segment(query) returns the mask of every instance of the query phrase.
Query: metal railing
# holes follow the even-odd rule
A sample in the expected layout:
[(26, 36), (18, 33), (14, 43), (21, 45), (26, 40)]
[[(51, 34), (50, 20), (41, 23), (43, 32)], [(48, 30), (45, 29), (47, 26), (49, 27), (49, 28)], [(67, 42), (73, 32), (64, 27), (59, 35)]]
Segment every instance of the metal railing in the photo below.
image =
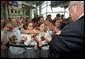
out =
[(12, 53), (11, 55), (9, 51), (7, 51), (6, 56), (6, 57), (10, 58), (48, 58), (48, 50), (50, 49), (46, 50), (42, 50), (41, 48), (42, 47), (48, 46), (48, 44), (42, 45), (41, 47), (37, 47), (37, 49), (32, 48), (35, 46), (31, 45), (27, 45), (29, 46), (23, 44), (21, 45), (15, 45), (9, 44), (9, 48), (10, 46), (14, 47), (18, 47), (23, 48), (25, 49), (24, 53), (18, 54), (13, 55), (13, 57), (12, 57)]

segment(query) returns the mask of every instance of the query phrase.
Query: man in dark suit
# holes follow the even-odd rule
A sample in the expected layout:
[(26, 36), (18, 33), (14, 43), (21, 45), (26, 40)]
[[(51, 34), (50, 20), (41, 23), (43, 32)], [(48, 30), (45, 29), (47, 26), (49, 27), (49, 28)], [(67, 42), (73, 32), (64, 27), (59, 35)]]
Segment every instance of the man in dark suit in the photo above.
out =
[(69, 14), (73, 21), (73, 22), (65, 26), (62, 30), (61, 34), (59, 36), (55, 35), (52, 39), (50, 43), (50, 47), (49, 48), (50, 52), (49, 57), (52, 58), (83, 58), (84, 56), (84, 1), (71, 1), (69, 5)]

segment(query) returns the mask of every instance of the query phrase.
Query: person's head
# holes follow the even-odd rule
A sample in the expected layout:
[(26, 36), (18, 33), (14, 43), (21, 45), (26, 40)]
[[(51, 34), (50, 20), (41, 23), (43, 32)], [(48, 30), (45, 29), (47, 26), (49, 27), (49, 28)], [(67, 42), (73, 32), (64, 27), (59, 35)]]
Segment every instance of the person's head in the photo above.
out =
[(60, 28), (62, 24), (61, 20), (56, 20), (55, 22), (55, 26), (58, 28)]
[(27, 22), (23, 24), (23, 27), (26, 31), (28, 27), (28, 23)]
[(81, 15), (84, 13), (84, 1), (71, 1), (69, 5), (69, 15), (72, 19), (74, 21), (78, 20), (78, 19), (80, 16)]
[(42, 15), (39, 19), (39, 23), (45, 22), (44, 21), (44, 17)]
[(18, 25), (18, 20), (15, 18), (11, 18), (10, 20), (14, 26), (15, 27), (19, 26)]
[(56, 33), (61, 29), (55, 26), (53, 26), (53, 30), (51, 30), (55, 33), (56, 31)]
[(49, 26), (50, 22), (49, 20), (45, 20), (44, 23), (46, 26)]
[(59, 19), (61, 18), (61, 15), (60, 14), (56, 14), (56, 18)]
[(51, 15), (47, 15), (47, 20), (50, 20), (51, 19)]
[(38, 14), (34, 13), (34, 18), (37, 18), (38, 16)]
[(24, 18), (25, 17), (21, 17), (19, 18), (23, 20)]
[(56, 17), (60, 17), (60, 16), (59, 12), (56, 16)]
[(11, 31), (14, 29), (14, 25), (9, 21), (6, 21), (5, 24), (4, 28), (6, 29), (4, 30)]
[(40, 23), (39, 28), (40, 31), (42, 32), (46, 31), (46, 28), (44, 23)]
[(61, 18), (62, 19), (64, 19), (64, 15), (62, 13)]
[(29, 22), (27, 28), (29, 30), (33, 30), (34, 26), (33, 27), (33, 22)]

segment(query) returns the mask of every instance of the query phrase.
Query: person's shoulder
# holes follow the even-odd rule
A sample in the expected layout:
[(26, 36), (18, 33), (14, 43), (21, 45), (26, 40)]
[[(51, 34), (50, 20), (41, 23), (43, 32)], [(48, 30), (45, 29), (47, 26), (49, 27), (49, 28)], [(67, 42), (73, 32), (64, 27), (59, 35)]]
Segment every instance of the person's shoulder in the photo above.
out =
[(79, 20), (84, 19), (84, 15), (82, 16), (77, 20)]
[[(61, 34), (66, 34), (67, 36), (67, 34), (71, 35), (72, 33), (72, 35), (77, 34), (75, 35), (79, 34), (83, 34), (84, 30), (84, 21), (83, 20), (85, 19), (80, 19), (67, 25), (63, 28)], [(82, 31), (82, 32), (81, 33), (81, 31)]]
[(83, 25), (84, 23), (84, 15), (78, 19), (79, 20), (75, 22), (79, 22), (80, 24), (80, 21)]
[(84, 24), (84, 17), (81, 17), (81, 18), (74, 22), (68, 24), (62, 29), (69, 28), (78, 28), (83, 26)]

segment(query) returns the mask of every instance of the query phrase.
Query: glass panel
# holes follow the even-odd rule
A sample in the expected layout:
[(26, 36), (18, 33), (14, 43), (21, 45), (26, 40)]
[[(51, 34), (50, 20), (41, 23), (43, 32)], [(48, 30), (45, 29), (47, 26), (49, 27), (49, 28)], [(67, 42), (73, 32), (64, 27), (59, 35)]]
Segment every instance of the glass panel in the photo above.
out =
[(51, 1), (47, 1), (47, 5), (50, 5), (51, 3)]
[(11, 13), (13, 13), (13, 9), (11, 9)]
[(46, 7), (41, 10), (41, 14), (42, 14), (46, 13)]
[(18, 10), (18, 13), (20, 13), (20, 10)]
[(15, 13), (17, 13), (17, 10), (15, 10)]
[(39, 14), (39, 7), (38, 5), (37, 10), (38, 16)]
[(47, 12), (52, 12), (51, 6), (47, 6)]
[(48, 16), (50, 14), (52, 19), (54, 19), (55, 18), (57, 13), (47, 13)]
[[(54, 19), (58, 13), (54, 13), (50, 12), (52, 13), (47, 13), (48, 16), (50, 14), (52, 19)], [(65, 13), (59, 13), (61, 15)]]
[(42, 8), (46, 7), (46, 3), (44, 4), (42, 4), (41, 7)]
[(64, 8), (58, 7), (54, 8), (52, 8), (53, 12), (62, 11), (64, 11)]
[(41, 8), (43, 8), (47, 5), (46, 2), (48, 1), (46, 1), (41, 4)]
[(65, 12), (65, 18), (68, 18), (69, 16), (69, 12), (67, 7), (66, 9), (64, 10), (68, 12)]
[(46, 14), (43, 14), (44, 20), (46, 19)]
[(45, 1), (41, 4), (46, 4), (47, 1)]

